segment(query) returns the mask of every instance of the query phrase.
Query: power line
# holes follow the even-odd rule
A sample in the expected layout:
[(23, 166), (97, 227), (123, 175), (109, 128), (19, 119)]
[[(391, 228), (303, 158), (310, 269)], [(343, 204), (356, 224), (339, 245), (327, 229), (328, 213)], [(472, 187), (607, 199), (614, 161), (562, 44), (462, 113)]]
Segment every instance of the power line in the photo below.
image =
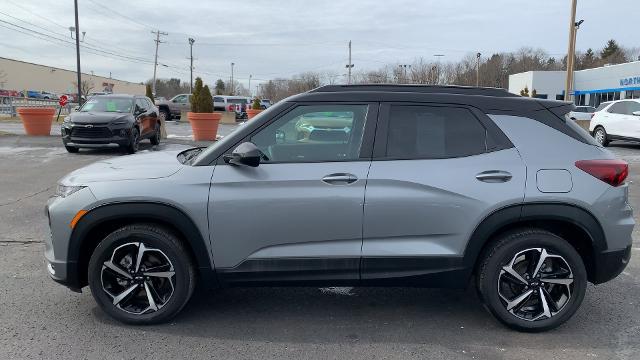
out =
[[(25, 20), (5, 13), (0, 11), (0, 13), (11, 18), (38, 28), (49, 32), (58, 36), (66, 37), (66, 35), (59, 33), (38, 25)], [(89, 45), (94, 48), (101, 51), (112, 53), (111, 51), (93, 43), (94, 42), (83, 41), (84, 43)], [(142, 61), (151, 61), (148, 59), (126, 55), (119, 54), (116, 56), (125, 56), (132, 59), (136, 59)], [(49, 36), (51, 35), (45, 34), (43, 34)], [(13, 24), (15, 26), (19, 26), (14, 24)]]
[(97, 6), (104, 9), (109, 12), (109, 15), (114, 14), (119, 16), (131, 22), (143, 27), (151, 29), (154, 29), (154, 27), (144, 23), (140, 22), (140, 21), (123, 14), (116, 11), (111, 8), (109, 8), (93, 0), (88, 0), (88, 1)]
[(60, 27), (64, 29), (68, 29), (67, 27), (56, 22), (46, 17), (33, 12), (33, 11), (22, 6), (14, 2), (11, 2), (12, 5), (19, 8), (28, 13), (44, 20), (55, 25)]

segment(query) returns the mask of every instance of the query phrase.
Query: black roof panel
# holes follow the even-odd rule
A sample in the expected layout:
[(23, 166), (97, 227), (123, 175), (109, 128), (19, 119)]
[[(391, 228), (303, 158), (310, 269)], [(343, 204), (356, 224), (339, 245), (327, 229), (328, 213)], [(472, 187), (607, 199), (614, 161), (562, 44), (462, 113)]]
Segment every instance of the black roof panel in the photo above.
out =
[(328, 85), (317, 88), (310, 91), (311, 93), (332, 92), (402, 92), (415, 93), (446, 94), (477, 95), (499, 97), (517, 97), (518, 95), (512, 94), (505, 90), (500, 88), (480, 87), (475, 87), (448, 85), (444, 86), (438, 85), (418, 85), (408, 84), (404, 85), (394, 84), (360, 84), (358, 85)]

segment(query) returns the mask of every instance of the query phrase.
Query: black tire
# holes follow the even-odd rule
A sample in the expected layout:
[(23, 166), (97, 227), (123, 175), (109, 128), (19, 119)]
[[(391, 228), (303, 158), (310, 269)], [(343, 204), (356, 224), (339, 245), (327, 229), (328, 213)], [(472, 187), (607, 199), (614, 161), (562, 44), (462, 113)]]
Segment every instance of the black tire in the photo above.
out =
[[(549, 330), (559, 326), (569, 319), (576, 312), (583, 300), (587, 284), (587, 275), (582, 259), (575, 249), (567, 242), (556, 235), (543, 230), (535, 229), (521, 229), (503, 235), (496, 239), (483, 253), (477, 274), (477, 289), (486, 308), (502, 323), (515, 330), (527, 332), (537, 332)], [(516, 279), (505, 272), (503, 268), (510, 265), (516, 254), (528, 254), (531, 250), (544, 249), (548, 254), (559, 255), (572, 273), (572, 285), (549, 284), (533, 277), (529, 280), (528, 275), (520, 274), (523, 280), (528, 280), (527, 288), (516, 280), (500, 282), (507, 278)], [(530, 292), (531, 296), (519, 303), (522, 307), (517, 306), (512, 308), (513, 313), (507, 310), (507, 301), (502, 298), (499, 291), (508, 291), (521, 285), (521, 289), (514, 294)], [(568, 299), (562, 299), (562, 306), (556, 312), (550, 305), (559, 303), (547, 301), (553, 297), (550, 293), (558, 294), (564, 292), (563, 286), (567, 287), (570, 292)], [(538, 315), (543, 310), (545, 304), (551, 316)], [(530, 310), (533, 314), (530, 319), (525, 319), (522, 314)], [(541, 298), (542, 294), (546, 294), (544, 305)], [(515, 301), (518, 297), (514, 295), (508, 300)], [(561, 262), (555, 256), (552, 261)], [(543, 270), (549, 265), (546, 261)], [(521, 260), (527, 257), (519, 256)], [(537, 273), (544, 274), (544, 270)], [(537, 306), (539, 311), (533, 310)], [(505, 288), (501, 287), (510, 284)]]
[[(149, 224), (133, 224), (121, 228), (113, 232), (100, 242), (90, 258), (88, 270), (88, 281), (93, 297), (102, 310), (110, 316), (119, 321), (127, 324), (142, 325), (155, 324), (165, 322), (177, 315), (189, 301), (195, 287), (196, 279), (195, 270), (192, 259), (182, 243), (171, 231), (160, 226)], [(170, 278), (173, 282), (173, 291), (167, 298), (166, 302), (162, 303), (158, 290), (152, 289), (153, 297), (162, 307), (139, 314), (132, 314), (113, 304), (114, 296), (108, 294), (103, 285), (108, 283), (114, 276), (103, 264), (110, 261), (116, 249), (133, 250), (133, 257), (136, 253), (136, 243), (141, 243), (152, 250), (145, 253), (147, 257), (143, 257), (140, 269), (144, 270), (144, 266), (156, 256), (166, 255), (169, 260), (175, 274)], [(148, 294), (147, 290), (152, 285), (151, 281), (148, 276), (146, 280), (131, 280), (130, 284), (122, 285), (125, 289), (129, 286), (135, 289), (119, 303), (124, 307), (130, 306), (140, 299), (144, 300)], [(119, 269), (127, 270), (118, 264)], [(150, 279), (160, 279), (158, 276)], [(131, 269), (135, 265), (131, 262)], [(167, 271), (166, 267), (161, 271)]]
[(168, 121), (172, 119), (169, 111), (164, 109), (160, 109), (162, 110), (159, 110), (159, 114), (160, 118), (164, 116), (164, 121)]
[(126, 153), (130, 154), (134, 154), (138, 150), (140, 137), (139, 130), (135, 127), (131, 129), (129, 143), (125, 148)]
[[(601, 126), (597, 126), (594, 130), (593, 136), (596, 140), (598, 142), (604, 147), (608, 146), (610, 142), (608, 135), (605, 129)], [(602, 133), (602, 138), (601, 136), (602, 141), (598, 140), (599, 131), (600, 132)]]
[(70, 153), (78, 153), (79, 149), (78, 147), (69, 146), (65, 145), (65, 149)]
[(160, 125), (161, 124), (157, 123), (156, 124), (153, 136), (150, 139), (151, 144), (154, 145), (159, 145), (161, 140), (161, 130)]

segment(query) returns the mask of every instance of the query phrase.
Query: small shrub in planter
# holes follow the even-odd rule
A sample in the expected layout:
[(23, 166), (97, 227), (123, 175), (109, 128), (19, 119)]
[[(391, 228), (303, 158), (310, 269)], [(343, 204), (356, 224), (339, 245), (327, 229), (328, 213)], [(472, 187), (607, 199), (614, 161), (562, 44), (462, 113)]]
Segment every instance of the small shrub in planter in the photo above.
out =
[(262, 109), (260, 100), (257, 98), (255, 98), (250, 109), (247, 109), (247, 115), (248, 119), (251, 119), (260, 113), (264, 109)]
[(208, 86), (203, 86), (202, 79), (198, 77), (196, 80), (194, 89), (191, 98), (191, 111), (187, 113), (187, 116), (192, 128), (194, 136), (194, 140), (199, 141), (205, 140), (210, 141), (214, 141), (216, 138), (219, 122), (221, 118), (221, 114), (213, 112), (213, 98)]

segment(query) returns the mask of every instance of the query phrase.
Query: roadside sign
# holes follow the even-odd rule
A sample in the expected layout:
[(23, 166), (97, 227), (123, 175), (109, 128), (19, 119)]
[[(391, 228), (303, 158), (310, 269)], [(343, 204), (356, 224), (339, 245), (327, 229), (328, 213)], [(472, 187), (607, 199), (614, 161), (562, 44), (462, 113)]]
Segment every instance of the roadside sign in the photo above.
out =
[(68, 102), (68, 96), (66, 95), (61, 95), (59, 98), (59, 105), (62, 107), (66, 106)]

